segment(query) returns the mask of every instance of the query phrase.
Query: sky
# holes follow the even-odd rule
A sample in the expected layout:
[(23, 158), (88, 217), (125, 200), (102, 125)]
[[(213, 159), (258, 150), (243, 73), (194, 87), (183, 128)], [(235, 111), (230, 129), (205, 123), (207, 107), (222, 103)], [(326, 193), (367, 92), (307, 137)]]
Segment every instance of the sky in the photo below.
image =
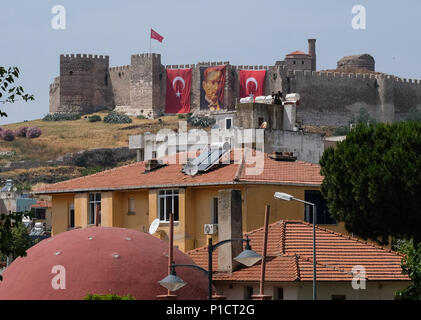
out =
[[(95, 0), (16, 0), (12, 1), (0, 0), (0, 65), (4, 67), (17, 66), (21, 72), (18, 84), (23, 86), (26, 92), (34, 95), (36, 101), (30, 102), (17, 101), (13, 104), (0, 104), (0, 110), (8, 112), (8, 117), (0, 118), (0, 125), (42, 118), (49, 111), (49, 85), (59, 73), (59, 54), (84, 53), (110, 56), (110, 66), (130, 65), (130, 54), (149, 52), (150, 41), (150, 27), (164, 37), (163, 43), (152, 41), (152, 52), (160, 53), (162, 64), (192, 64), (202, 61), (229, 61), (234, 65), (272, 65), (278, 60), (283, 60), (286, 54), (296, 50), (308, 51), (307, 38), (316, 38), (317, 70), (335, 69), (337, 60), (346, 55), (368, 53), (376, 59), (376, 71), (412, 79), (421, 79), (421, 65), (420, 61), (421, 43), (418, 35), (421, 29), (421, 0), (388, 1), (380, 0), (286, 0), (155, 0), (151, 1), (139, 0), (99, 1)], [(55, 15), (51, 9), (56, 5), (62, 5), (66, 10), (66, 29), (55, 30), (50, 23)], [(352, 21), (356, 15), (352, 10), (355, 5), (363, 5), (366, 11), (366, 29), (353, 29)]]

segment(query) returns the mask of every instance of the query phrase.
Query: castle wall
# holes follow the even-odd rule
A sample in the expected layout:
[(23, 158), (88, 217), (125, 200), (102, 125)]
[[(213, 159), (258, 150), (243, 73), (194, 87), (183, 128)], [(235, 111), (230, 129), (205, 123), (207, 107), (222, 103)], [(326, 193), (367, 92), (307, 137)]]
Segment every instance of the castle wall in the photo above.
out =
[(378, 89), (379, 85), (375, 75), (364, 74), (326, 73), (304, 71), (294, 71), (287, 74), (285, 81), (290, 84), (290, 92), (298, 92), (301, 97), (300, 105), (297, 108), (297, 121), (301, 121), (302, 125), (347, 125), (352, 116), (357, 115), (361, 108), (366, 109), (372, 117), (378, 119), (379, 115), (381, 102)]
[(51, 84), (50, 85), (49, 95), (50, 99), (49, 103), (50, 107), (50, 112), (57, 112), (58, 109), (59, 111), (60, 105), (60, 77), (57, 77), (53, 80), (55, 81)]
[(234, 110), (239, 100), (239, 70), (267, 70), (264, 85), (264, 96), (279, 91), (286, 93), (298, 92), (301, 97), (301, 103), (297, 108), (297, 120), (304, 125), (347, 125), (353, 116), (357, 116), (361, 108), (366, 109), (372, 117), (379, 121), (388, 122), (404, 120), (413, 108), (421, 109), (421, 81), (403, 79), (393, 76), (369, 74), (356, 74), (333, 72), (313, 72), (305, 70), (293, 70), (283, 61), (279, 61), (273, 66), (256, 65), (252, 66), (233, 66), (227, 62), (199, 62), (198, 64), (172, 65), (162, 66), (160, 54), (143, 54), (131, 55), (131, 65), (108, 68), (109, 58), (105, 56), (79, 55), (60, 55), (60, 74), (50, 86), (50, 112), (77, 112), (88, 113), (111, 108), (133, 115), (141, 114), (151, 117), (157, 117), (165, 114), (166, 78), (166, 69), (192, 68), (191, 112), (200, 111), (200, 67), (227, 65), (224, 98), (224, 105), (227, 110)]
[(125, 107), (130, 108), (130, 84), (131, 74), (130, 65), (125, 66), (111, 67), (109, 70), (112, 88), (112, 90), (114, 97), (114, 102), (116, 107)]
[(421, 80), (403, 79), (399, 78), (395, 78), (394, 93), (395, 117), (395, 121), (401, 121), (406, 119), (411, 109), (421, 110)]
[(60, 55), (60, 102), (59, 106), (55, 112), (78, 112), (89, 113), (106, 109), (111, 109), (114, 105), (113, 97), (110, 78), (108, 73), (109, 63), (109, 56), (95, 56), (83, 54)]
[(159, 115), (161, 109), (162, 111), (162, 99), (161, 95), (165, 94), (164, 83), (165, 77), (163, 73), (163, 69), (161, 63), (161, 58), (159, 54), (152, 53), (152, 54), (148, 53), (144, 54), (131, 55), (130, 97), (131, 108), (144, 115), (150, 117)]

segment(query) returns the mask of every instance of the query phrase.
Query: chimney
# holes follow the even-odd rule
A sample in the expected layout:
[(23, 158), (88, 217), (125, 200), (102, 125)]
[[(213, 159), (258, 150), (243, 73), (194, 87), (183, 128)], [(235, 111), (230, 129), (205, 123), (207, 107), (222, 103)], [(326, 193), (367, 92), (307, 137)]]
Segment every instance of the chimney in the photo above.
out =
[(316, 39), (308, 39), (309, 55), (310, 55), (312, 59), (311, 66), (311, 71), (316, 71)]
[[(241, 190), (224, 189), (219, 191), (218, 204), (218, 241), (237, 238), (243, 238), (242, 231), (242, 209)], [(218, 248), (218, 271), (225, 272), (232, 272), (240, 264), (232, 259), (243, 251), (243, 243), (239, 241), (234, 242), (230, 242), (223, 245)]]
[(150, 159), (152, 160), (147, 160), (145, 164), (145, 171), (143, 172), (147, 173), (157, 169), (166, 165), (163, 162), (156, 159)]

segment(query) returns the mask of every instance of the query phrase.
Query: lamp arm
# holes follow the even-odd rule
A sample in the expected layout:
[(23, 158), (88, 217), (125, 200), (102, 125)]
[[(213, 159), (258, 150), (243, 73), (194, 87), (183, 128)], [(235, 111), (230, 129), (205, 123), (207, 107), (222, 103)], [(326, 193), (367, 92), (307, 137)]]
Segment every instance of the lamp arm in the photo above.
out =
[(208, 276), (209, 274), (207, 270), (199, 266), (190, 264), (172, 264), (172, 267), (189, 267), (197, 269), (204, 273)]
[(316, 205), (313, 203), (309, 202), (299, 199), (298, 199), (294, 197), (293, 200), (296, 201), (304, 203), (310, 205), (314, 207)]

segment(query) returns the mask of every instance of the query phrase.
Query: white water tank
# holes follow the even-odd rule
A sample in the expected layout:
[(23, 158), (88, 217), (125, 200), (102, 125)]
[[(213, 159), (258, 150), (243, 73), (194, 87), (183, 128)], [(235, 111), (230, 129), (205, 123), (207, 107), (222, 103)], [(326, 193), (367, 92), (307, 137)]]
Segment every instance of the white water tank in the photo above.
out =
[(291, 94), (287, 94), (285, 98), (287, 100), (285, 101), (292, 102), (296, 102), (300, 100), (300, 95), (297, 93), (289, 93)]
[(241, 98), (240, 101), (240, 103), (251, 103), (253, 102), (253, 98), (251, 97), (244, 97), (246, 98)]

